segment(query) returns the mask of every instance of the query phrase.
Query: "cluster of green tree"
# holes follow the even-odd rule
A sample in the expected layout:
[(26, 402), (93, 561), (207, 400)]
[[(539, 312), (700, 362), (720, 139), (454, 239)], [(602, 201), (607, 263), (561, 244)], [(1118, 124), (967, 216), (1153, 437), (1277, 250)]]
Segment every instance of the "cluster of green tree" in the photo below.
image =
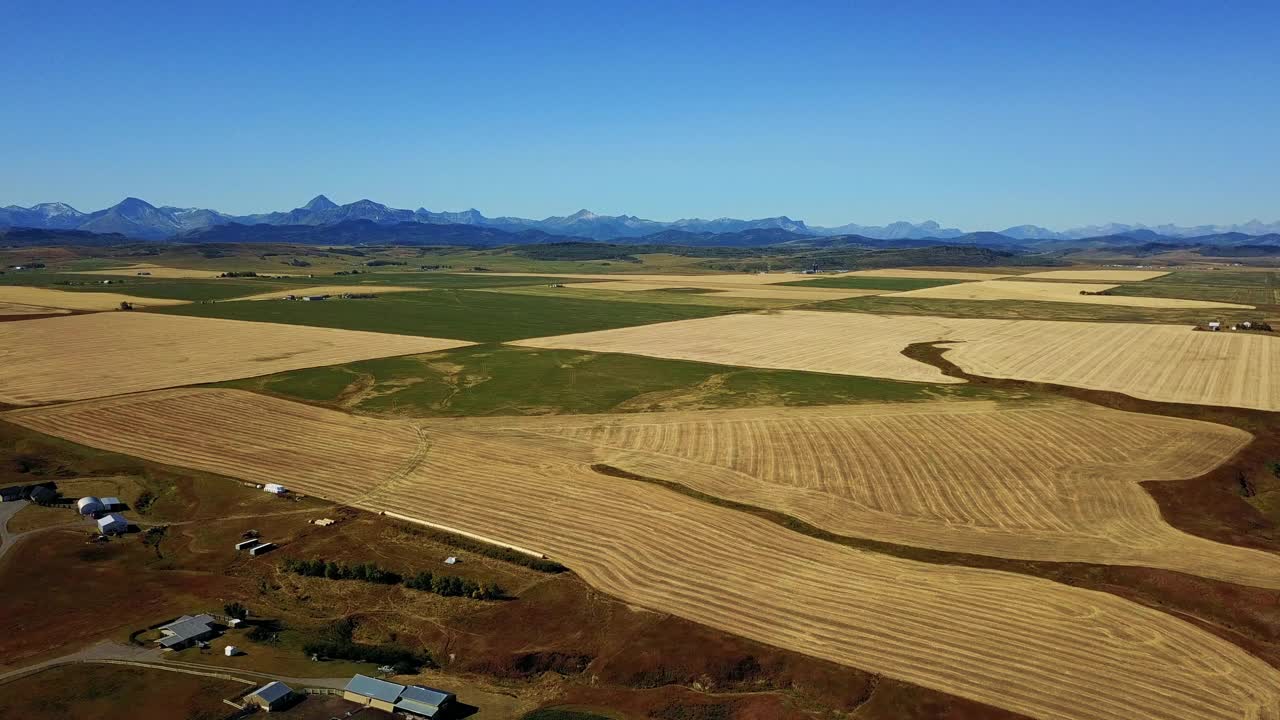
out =
[(223, 278), (242, 278), (257, 277), (257, 273), (253, 271), (232, 271), (220, 273), (218, 277)]
[(335, 623), (313, 640), (304, 644), (303, 649), (308, 655), (322, 659), (338, 659), (392, 666), (397, 674), (410, 674), (419, 672), (422, 668), (434, 665), (432, 657), (424, 651), (414, 651), (395, 644), (372, 645), (354, 642), (355, 620), (345, 618)]
[(480, 584), (464, 578), (448, 575), (434, 575), (426, 570), (412, 577), (405, 580), (403, 585), (410, 589), (432, 593), (443, 596), (458, 597), (467, 597), (483, 600), (489, 600), (500, 599), (505, 596), (504, 590), (498, 585), (491, 583)]
[(349, 565), (319, 559), (309, 560), (286, 559), (282, 565), (285, 570), (299, 575), (311, 577), (322, 577), (333, 580), (357, 580), (381, 584), (399, 584), (403, 577), (397, 573), (381, 568), (373, 563), (365, 563)]
[(565, 566), (553, 561), (537, 557), (501, 546), (488, 543), (452, 533), (431, 528), (398, 524), (400, 531), (438, 543), (506, 562), (519, 565), (545, 573), (559, 573), (568, 570)]
[(408, 264), (403, 261), (384, 260), (378, 259), (376, 260), (371, 260), (366, 262), (365, 265), (369, 267), (392, 266), (403, 266)]

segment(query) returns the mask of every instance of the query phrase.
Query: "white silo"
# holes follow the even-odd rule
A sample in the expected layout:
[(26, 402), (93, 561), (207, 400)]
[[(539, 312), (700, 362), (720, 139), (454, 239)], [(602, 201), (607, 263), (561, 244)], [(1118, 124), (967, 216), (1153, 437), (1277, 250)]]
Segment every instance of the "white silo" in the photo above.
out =
[(105, 506), (99, 498), (90, 496), (80, 498), (77, 502), (77, 510), (82, 515), (91, 516), (105, 511)]

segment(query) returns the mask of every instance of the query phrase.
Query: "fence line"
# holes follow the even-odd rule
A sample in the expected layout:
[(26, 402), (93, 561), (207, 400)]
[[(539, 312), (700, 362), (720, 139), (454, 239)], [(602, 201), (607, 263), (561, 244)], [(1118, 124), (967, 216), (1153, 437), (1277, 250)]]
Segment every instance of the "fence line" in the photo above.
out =
[(537, 559), (545, 559), (548, 557), (543, 553), (484, 536), (445, 525), (431, 522), (390, 511), (382, 511), (381, 514), (395, 519), (429, 527), (514, 551), (531, 556)]

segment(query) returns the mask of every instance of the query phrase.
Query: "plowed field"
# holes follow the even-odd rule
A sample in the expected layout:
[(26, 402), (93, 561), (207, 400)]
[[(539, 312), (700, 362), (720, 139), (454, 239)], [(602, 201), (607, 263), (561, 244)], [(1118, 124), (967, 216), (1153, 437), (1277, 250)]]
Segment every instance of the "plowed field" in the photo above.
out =
[[(1095, 720), (1269, 720), (1280, 717), (1280, 672), (1227, 642), (1171, 616), (1107, 594), (1003, 572), (919, 563), (815, 540), (749, 515), (702, 503), (650, 484), (607, 477), (590, 471), (578, 442), (472, 421), (403, 422), (371, 420), (229, 390), (177, 390), (8, 413), (8, 420), (94, 446), (247, 479), (280, 481), (296, 489), (375, 510), (390, 510), (546, 552), (571, 566), (593, 585), (625, 600), (776, 645), (874, 671), (1039, 718)], [(979, 517), (978, 500), (947, 501)], [(1122, 430), (1140, 421), (1116, 412)], [(975, 444), (1000, 441), (960, 437)]]
[(0, 323), (0, 403), (29, 404), (87, 398), (248, 377), (288, 370), (390, 356), (431, 352), (471, 344), (460, 341), (386, 334), (128, 312), (118, 312)]

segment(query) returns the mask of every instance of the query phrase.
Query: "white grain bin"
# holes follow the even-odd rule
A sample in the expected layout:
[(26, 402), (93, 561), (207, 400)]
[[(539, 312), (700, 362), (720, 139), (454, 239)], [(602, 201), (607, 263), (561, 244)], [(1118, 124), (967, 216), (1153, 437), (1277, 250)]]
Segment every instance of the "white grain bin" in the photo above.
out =
[(79, 498), (76, 505), (78, 512), (82, 515), (87, 516), (91, 516), (105, 511), (105, 506), (99, 498), (91, 496)]

